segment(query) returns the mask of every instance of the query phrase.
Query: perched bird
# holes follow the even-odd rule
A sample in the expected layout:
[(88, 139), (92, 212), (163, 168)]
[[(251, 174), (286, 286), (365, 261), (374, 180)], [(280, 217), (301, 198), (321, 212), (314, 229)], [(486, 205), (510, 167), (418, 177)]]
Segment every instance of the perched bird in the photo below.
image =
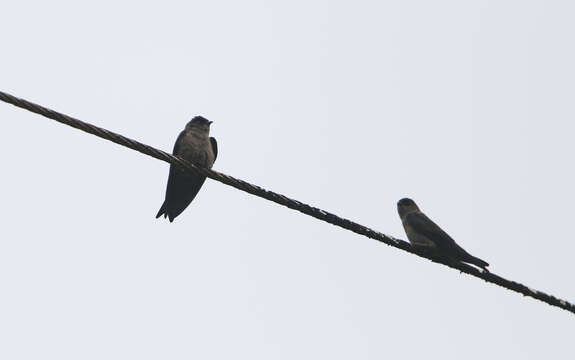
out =
[[(209, 136), (210, 126), (212, 122), (200, 116), (196, 116), (192, 120), (188, 122), (185, 128), (179, 135), (174, 146), (173, 155), (181, 157), (199, 166), (207, 168), (211, 168), (217, 157), (217, 143), (215, 138)], [(196, 196), (207, 177), (199, 174), (184, 173), (171, 164), (170, 168), (165, 199), (156, 217), (157, 218), (161, 216), (168, 217), (171, 223), (179, 215), (180, 215)]]
[(469, 263), (478, 266), (487, 272), (488, 263), (480, 259), (469, 254), (462, 248), (445, 232), (422, 212), (420, 210), (414, 201), (408, 198), (404, 198), (398, 201), (397, 206), (399, 215), (408, 238), (411, 244), (427, 251), (433, 254), (446, 257), (452, 261)]

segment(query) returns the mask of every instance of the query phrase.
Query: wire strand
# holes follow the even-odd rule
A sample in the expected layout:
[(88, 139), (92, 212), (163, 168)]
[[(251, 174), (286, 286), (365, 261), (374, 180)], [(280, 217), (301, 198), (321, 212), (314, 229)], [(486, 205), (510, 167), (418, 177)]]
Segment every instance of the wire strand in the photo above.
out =
[(481, 272), (476, 268), (464, 263), (451, 263), (441, 259), (434, 258), (420, 251), (409, 243), (384, 234), (352, 221), (285, 196), (211, 169), (199, 167), (190, 162), (126, 137), (30, 102), (0, 91), (0, 100), (86, 132), (177, 166), (183, 171), (202, 174), (209, 178), (233, 187), (237, 189), (279, 204), (339, 227), (381, 242), (391, 246), (458, 270), (462, 272), (507, 289), (541, 301), (568, 311), (575, 314), (575, 305), (569, 302), (543, 292), (532, 289), (520, 283), (509, 280), (490, 272)]

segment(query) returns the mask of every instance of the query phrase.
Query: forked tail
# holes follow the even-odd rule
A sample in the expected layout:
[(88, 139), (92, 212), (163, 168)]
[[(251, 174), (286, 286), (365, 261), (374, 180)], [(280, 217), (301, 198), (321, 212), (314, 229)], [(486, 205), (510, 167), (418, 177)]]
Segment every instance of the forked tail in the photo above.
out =
[(485, 268), (489, 266), (489, 264), (481, 259), (478, 258), (471, 255), (469, 255), (469, 259), (465, 262), (468, 262), (484, 269), (484, 270), (488, 270)]
[(164, 202), (158, 212), (156, 216), (156, 218), (158, 218), (163, 215), (164, 215), (165, 218), (166, 216), (166, 211), (165, 206), (166, 208), (166, 203)]

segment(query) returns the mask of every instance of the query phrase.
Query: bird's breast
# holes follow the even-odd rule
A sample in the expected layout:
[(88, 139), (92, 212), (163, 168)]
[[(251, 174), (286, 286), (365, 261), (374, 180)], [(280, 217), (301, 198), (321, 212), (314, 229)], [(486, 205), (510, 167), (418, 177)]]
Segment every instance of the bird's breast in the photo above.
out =
[(181, 150), (179, 155), (187, 160), (199, 165), (206, 167), (211, 168), (214, 162), (215, 158), (209, 138), (203, 139), (188, 135), (185, 140), (185, 145), (181, 147)]

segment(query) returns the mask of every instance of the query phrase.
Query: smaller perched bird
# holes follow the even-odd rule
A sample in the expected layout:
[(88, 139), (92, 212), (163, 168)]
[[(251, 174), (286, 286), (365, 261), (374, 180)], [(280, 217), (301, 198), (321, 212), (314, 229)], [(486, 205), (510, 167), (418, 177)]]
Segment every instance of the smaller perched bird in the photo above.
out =
[[(174, 146), (173, 155), (181, 157), (197, 165), (208, 168), (211, 168), (216, 159), (218, 151), (216, 139), (209, 136), (210, 130), (210, 126), (212, 122), (200, 116), (196, 116), (192, 120), (188, 122), (184, 129), (179, 135)], [(199, 174), (190, 174), (181, 172), (177, 167), (171, 164), (170, 168), (166, 193), (165, 200), (155, 218), (157, 218), (163, 215), (168, 217), (171, 223), (179, 215), (180, 215), (196, 196), (205, 181), (206, 177)]]
[(475, 265), (487, 271), (486, 267), (490, 265), (482, 260), (469, 254), (462, 248), (445, 232), (422, 212), (420, 210), (414, 201), (408, 198), (404, 198), (398, 201), (397, 206), (399, 215), (408, 238), (411, 244), (427, 251), (433, 254), (446, 257), (452, 261), (469, 263)]

